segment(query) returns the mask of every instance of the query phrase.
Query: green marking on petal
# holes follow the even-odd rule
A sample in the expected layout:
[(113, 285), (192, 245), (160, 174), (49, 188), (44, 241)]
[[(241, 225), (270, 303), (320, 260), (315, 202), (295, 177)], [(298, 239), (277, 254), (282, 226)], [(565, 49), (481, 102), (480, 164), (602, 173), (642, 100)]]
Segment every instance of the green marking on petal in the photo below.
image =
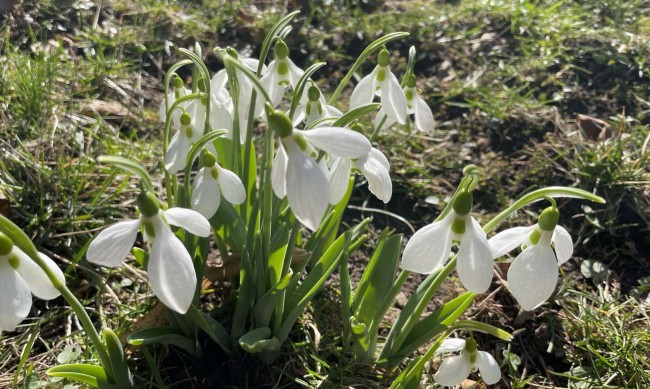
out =
[(17, 270), (19, 266), (20, 262), (20, 261), (17, 255), (13, 254), (11, 254), (8, 259), (7, 258), (9, 264), (13, 269)]
[(151, 238), (155, 238), (155, 230), (153, 225), (154, 224), (149, 221), (145, 221), (141, 224), (143, 224), (146, 235)]
[(212, 176), (215, 180), (218, 180), (219, 174), (219, 173), (218, 169), (214, 166), (210, 169), (210, 172)]
[(456, 234), (461, 235), (465, 233), (466, 229), (466, 224), (465, 219), (464, 217), (460, 217), (454, 219), (451, 226), (451, 230)]
[(539, 241), (541, 237), (541, 231), (538, 227), (534, 227), (536, 228), (530, 233), (529, 238), (529, 239), (533, 245), (536, 245)]
[(301, 135), (297, 134), (293, 136), (296, 143), (300, 148), (302, 151), (306, 152), (308, 149), (308, 144), (306, 140)]
[(280, 75), (285, 75), (289, 73), (289, 66), (287, 62), (286, 61), (282, 61), (278, 63), (277, 73)]
[(384, 68), (379, 68), (375, 79), (379, 82), (383, 82), (386, 78), (386, 69)]

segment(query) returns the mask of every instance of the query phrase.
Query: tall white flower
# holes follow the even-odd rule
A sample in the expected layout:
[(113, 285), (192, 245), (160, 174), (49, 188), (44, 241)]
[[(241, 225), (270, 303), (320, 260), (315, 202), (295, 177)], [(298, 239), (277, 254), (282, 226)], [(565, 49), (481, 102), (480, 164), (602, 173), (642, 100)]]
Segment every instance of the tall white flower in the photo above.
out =
[(350, 100), (350, 108), (352, 109), (365, 104), (371, 103), (375, 95), (380, 95), (382, 109), (393, 122), (404, 124), (407, 112), (407, 102), (403, 91), (396, 77), (391, 71), (388, 65), (389, 61), (389, 53), (385, 48), (380, 51), (378, 58), (378, 64), (372, 72), (372, 73), (361, 79), (353, 91)]
[[(165, 156), (165, 169), (172, 174), (184, 169), (186, 165), (186, 161), (192, 144), (202, 137), (202, 132), (196, 131), (193, 122), (194, 118), (188, 112), (183, 112), (180, 119), (181, 127), (173, 136), (168, 146)], [(203, 111), (203, 121), (205, 117), (205, 111)]]
[(158, 200), (149, 192), (143, 192), (138, 197), (138, 208), (141, 214), (140, 219), (119, 222), (103, 230), (91, 243), (86, 254), (88, 261), (102, 266), (111, 267), (119, 266), (125, 259), (135, 242), (139, 228), (143, 227), (143, 235), (150, 248), (147, 270), (153, 291), (167, 307), (182, 314), (186, 313), (193, 300), (197, 282), (192, 258), (183, 244), (171, 230), (170, 225), (178, 226), (195, 235), (203, 237), (209, 236), (211, 230), (209, 222), (198, 212), (182, 208), (171, 208), (164, 211), (159, 209)]
[[(435, 121), (431, 110), (428, 105), (421, 96), (417, 93), (417, 89), (415, 86), (415, 78), (412, 74), (407, 81), (407, 85), (402, 89), (405, 95), (407, 107), (407, 114), (414, 114), (414, 125), (417, 130), (424, 132), (428, 134), (432, 134), (435, 127)], [(374, 122), (374, 126), (379, 132), (383, 129), (388, 128), (393, 125), (396, 121), (390, 117), (387, 116), (383, 108), (377, 113)]]
[[(167, 105), (165, 99), (162, 100), (159, 107), (159, 118), (161, 122), (165, 123), (167, 118), (167, 107), (171, 108), (172, 104), (178, 99), (187, 95), (190, 93), (184, 86), (182, 79), (177, 75), (175, 74), (173, 78), (174, 89), (168, 93), (167, 98)], [(172, 115), (172, 125), (177, 128), (180, 127), (180, 122), (181, 110), (176, 108)], [(189, 102), (180, 104), (183, 108), (188, 106)]]
[(297, 125), (304, 120), (306, 126), (319, 119), (326, 118), (337, 118), (343, 116), (343, 113), (335, 107), (327, 104), (321, 92), (317, 86), (311, 82), (311, 84), (304, 94), (299, 105), (297, 106), (293, 123), (295, 127)]
[(295, 130), (287, 115), (279, 111), (268, 112), (268, 126), (279, 134), (281, 143), (275, 158), (272, 170), (272, 186), (276, 195), (281, 198), (287, 197), (290, 206), (297, 219), (309, 229), (316, 230), (320, 224), (328, 205), (330, 189), (328, 184), (327, 167), (316, 161), (319, 150), (349, 158), (360, 158), (368, 155), (371, 148), (370, 142), (363, 135), (348, 129), (339, 127), (321, 127), (306, 131)]
[[(12, 243), (10, 238), (0, 232), (0, 331), (13, 331), (17, 325), (25, 319), (31, 310), (32, 302), (32, 294), (41, 299), (50, 300), (57, 297), (61, 294), (54, 286), (43, 269), (38, 265), (25, 253)], [(65, 283), (64, 274), (53, 260), (39, 252), (40, 259), (45, 263), (61, 282)]]
[(372, 147), (370, 152), (366, 156), (356, 159), (341, 157), (336, 158), (330, 169), (328, 178), (330, 186), (330, 204), (338, 204), (345, 194), (348, 188), (348, 181), (351, 171), (359, 171), (367, 180), (369, 189), (374, 195), (385, 203), (389, 202), (392, 195), (392, 183), (389, 172), (390, 168), (389, 162), (383, 153), (376, 148)]
[(434, 354), (440, 354), (460, 351), (459, 355), (449, 357), (444, 359), (434, 377), (434, 381), (439, 384), (445, 386), (453, 386), (461, 384), (469, 375), (472, 372), (479, 371), (484, 382), (489, 385), (496, 384), (501, 379), (501, 371), (496, 361), (492, 355), (484, 351), (478, 351), (476, 341), (472, 338), (467, 340), (456, 338), (446, 338)]
[(272, 106), (277, 107), (280, 103), (287, 87), (295, 88), (295, 87), (305, 71), (297, 67), (289, 57), (289, 50), (285, 42), (278, 38), (275, 48), (275, 58), (268, 66), (267, 70), (262, 77), (261, 82), (269, 94)]
[(522, 247), (523, 251), (516, 257), (509, 269), (507, 277), (509, 286), (513, 295), (525, 310), (532, 310), (539, 306), (551, 296), (555, 289), (558, 277), (558, 267), (567, 261), (573, 255), (573, 241), (567, 230), (557, 224), (559, 217), (559, 211), (554, 207), (550, 207), (541, 212), (537, 225), (526, 227), (516, 227), (500, 232), (489, 240), (493, 258), (498, 258), (518, 247)]
[(416, 232), (406, 245), (402, 260), (402, 269), (425, 274), (429, 274), (442, 267), (448, 258), (451, 251), (452, 244), (457, 243), (459, 247), (457, 258), (457, 270), (461, 281), (465, 288), (474, 293), (483, 293), (489, 288), (493, 274), (493, 261), (486, 235), (477, 221), (469, 215), (473, 202), (472, 193), (462, 189), (455, 197), (452, 211), (440, 221), (434, 222)]
[(243, 184), (240, 178), (234, 173), (221, 167), (216, 161), (215, 156), (210, 152), (206, 150), (202, 156), (202, 167), (195, 178), (192, 196), (192, 208), (200, 213), (208, 219), (212, 217), (218, 209), (220, 204), (222, 195), (229, 202), (233, 204), (240, 204), (244, 202), (246, 198), (246, 192)]

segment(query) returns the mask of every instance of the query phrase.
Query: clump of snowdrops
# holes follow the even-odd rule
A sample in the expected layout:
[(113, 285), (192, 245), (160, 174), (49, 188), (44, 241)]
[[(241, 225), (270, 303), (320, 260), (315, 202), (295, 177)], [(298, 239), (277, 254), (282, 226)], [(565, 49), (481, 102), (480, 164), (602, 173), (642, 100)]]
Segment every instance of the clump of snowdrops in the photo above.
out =
[[(403, 249), (403, 236), (384, 231), (358, 285), (351, 285), (347, 260), (365, 242), (368, 219), (346, 229), (340, 224), (356, 180), (365, 182), (373, 195), (387, 204), (393, 195), (389, 160), (373, 142), (393, 125), (406, 125), (414, 131), (434, 132), (435, 121), (430, 108), (418, 93), (414, 72), (415, 48), (410, 49), (407, 69), (401, 79), (391, 70), (388, 44), (408, 34), (391, 33), (368, 45), (328, 100), (311, 77), (327, 77), (323, 62), (301, 70), (291, 59), (291, 51), (282, 38), (289, 34), (293, 12), (275, 24), (262, 44), (260, 59), (244, 58), (231, 48), (215, 48), (226, 67), (212, 76), (201, 59), (200, 48), (179, 51), (187, 58), (169, 68), (165, 81), (165, 99), (160, 103), (159, 116), (164, 126), (164, 179), (158, 191), (146, 169), (137, 163), (117, 156), (101, 156), (98, 161), (135, 174), (140, 182), (136, 216), (104, 228), (89, 244), (85, 258), (101, 267), (115, 267), (130, 259), (147, 272), (152, 293), (168, 308), (169, 325), (144, 329), (127, 337), (131, 345), (168, 344), (199, 358), (208, 342), (215, 342), (227, 358), (250, 352), (268, 364), (275, 361), (292, 328), (333, 271), (340, 271), (341, 291), (342, 348), (355, 361), (375, 364), (393, 370), (403, 366), (392, 387), (417, 387), (426, 361), (437, 354), (459, 352), (443, 360), (434, 378), (440, 385), (457, 385), (476, 370), (487, 385), (500, 381), (500, 368), (491, 354), (479, 350), (472, 332), (484, 332), (508, 342), (512, 335), (488, 324), (459, 319), (477, 295), (490, 289), (495, 259), (519, 249), (506, 277), (511, 291), (523, 309), (533, 310), (547, 300), (555, 290), (559, 267), (573, 255), (572, 237), (558, 224), (559, 214), (554, 197), (570, 197), (602, 202), (599, 197), (577, 189), (551, 186), (524, 195), (482, 227), (472, 216), (473, 193), (480, 177), (480, 168), (469, 164), (451, 201), (434, 222), (413, 234)], [(48, 374), (103, 388), (138, 387), (118, 337), (108, 327), (98, 333), (84, 308), (66, 286), (64, 276), (55, 262), (37, 250), (25, 234), (6, 218), (0, 216), (0, 330), (11, 331), (29, 314), (32, 296), (48, 300), (62, 295), (71, 306), (87, 334), (99, 364), (55, 365)], [(239, 269), (228, 279), (233, 302), (227, 326), (202, 310), (201, 297), (207, 257), (216, 249), (223, 264)], [(379, 326), (411, 272), (428, 275), (406, 303), (386, 338), (379, 337)], [(508, 229), (488, 238), (488, 234), (517, 210), (541, 199), (549, 203), (535, 225)], [(423, 316), (431, 297), (455, 269), (467, 291)], [(340, 99), (341, 92), (375, 53), (376, 65), (356, 83), (348, 103)], [(176, 72), (185, 65), (193, 70), (192, 85), (186, 85)], [(429, 344), (426, 354), (414, 357), (416, 350)], [(140, 233), (146, 247), (133, 247)]]

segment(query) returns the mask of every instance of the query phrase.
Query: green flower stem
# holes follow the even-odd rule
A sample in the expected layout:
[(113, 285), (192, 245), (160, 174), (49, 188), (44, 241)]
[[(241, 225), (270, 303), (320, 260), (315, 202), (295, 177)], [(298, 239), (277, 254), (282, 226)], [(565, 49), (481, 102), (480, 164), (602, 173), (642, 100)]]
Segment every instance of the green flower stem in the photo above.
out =
[(210, 91), (210, 75), (206, 65), (205, 65), (201, 59), (195, 52), (182, 48), (178, 50), (190, 59), (198, 69), (203, 79), (203, 85), (205, 89), (205, 93), (207, 96), (205, 115), (206, 118), (205, 123), (204, 134), (210, 132), (210, 102), (211, 98)]
[(527, 194), (521, 197), (510, 206), (496, 216), (483, 226), (483, 230), (487, 233), (491, 231), (499, 224), (506, 219), (513, 213), (523, 207), (534, 202), (545, 199), (550, 198), (566, 197), (573, 198), (578, 198), (598, 203), (605, 203), (605, 200), (601, 197), (577, 188), (561, 187), (549, 187), (540, 189)]

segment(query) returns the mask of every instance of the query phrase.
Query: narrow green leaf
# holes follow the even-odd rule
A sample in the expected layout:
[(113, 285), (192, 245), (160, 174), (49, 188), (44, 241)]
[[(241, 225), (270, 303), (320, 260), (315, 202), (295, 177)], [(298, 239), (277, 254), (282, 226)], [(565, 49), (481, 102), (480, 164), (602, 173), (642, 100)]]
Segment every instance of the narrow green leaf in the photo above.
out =
[(191, 355), (196, 356), (196, 345), (195, 341), (179, 333), (174, 329), (170, 327), (155, 327), (141, 330), (131, 334), (127, 338), (128, 343), (135, 346), (142, 346), (160, 344), (174, 345), (186, 351)]
[(97, 162), (117, 167), (136, 175), (143, 181), (145, 189), (149, 190), (153, 190), (154, 186), (152, 181), (148, 173), (145, 168), (141, 165), (133, 161), (123, 157), (115, 156), (102, 155), (97, 158)]
[(133, 387), (133, 381), (121, 343), (118, 337), (112, 330), (106, 328), (102, 330), (102, 334), (111, 363), (114, 379), (116, 384), (125, 388)]
[(282, 298), (282, 293), (290, 284), (294, 273), (290, 270), (288, 274), (284, 275), (274, 287), (268, 291), (265, 295), (261, 297), (255, 305), (253, 311), (255, 318), (255, 322), (256, 326), (268, 326), (271, 317), (276, 307), (276, 303), (281, 296)]
[(193, 305), (191, 305), (186, 315), (191, 320), (209, 336), (213, 340), (217, 343), (228, 356), (232, 356), (232, 350), (230, 344), (230, 336), (225, 328), (216, 320), (207, 314), (200, 311)]
[(472, 320), (462, 320), (454, 324), (451, 328), (458, 329), (463, 329), (473, 331), (477, 331), (487, 333), (502, 340), (507, 341), (512, 341), (513, 335), (501, 329), (486, 323), (479, 322)]
[(278, 339), (272, 335), (272, 333), (270, 329), (266, 327), (258, 328), (243, 335), (238, 342), (241, 348), (248, 353), (274, 353), (279, 351), (281, 345)]
[(61, 365), (50, 368), (47, 372), (48, 376), (75, 380), (96, 388), (99, 387), (99, 382), (107, 382), (108, 378), (105, 370), (103, 367), (89, 364), (68, 364), (64, 365)]
[(242, 253), (243, 248), (246, 243), (246, 237), (247, 231), (246, 226), (243, 220), (237, 212), (233, 205), (226, 201), (221, 201), (218, 209), (214, 216), (209, 221), (212, 227), (229, 246), (234, 253)]
[(379, 103), (369, 103), (355, 108), (347, 112), (333, 123), (332, 126), (339, 127), (344, 127), (363, 116), (364, 115), (375, 112), (380, 108), (381, 104)]

